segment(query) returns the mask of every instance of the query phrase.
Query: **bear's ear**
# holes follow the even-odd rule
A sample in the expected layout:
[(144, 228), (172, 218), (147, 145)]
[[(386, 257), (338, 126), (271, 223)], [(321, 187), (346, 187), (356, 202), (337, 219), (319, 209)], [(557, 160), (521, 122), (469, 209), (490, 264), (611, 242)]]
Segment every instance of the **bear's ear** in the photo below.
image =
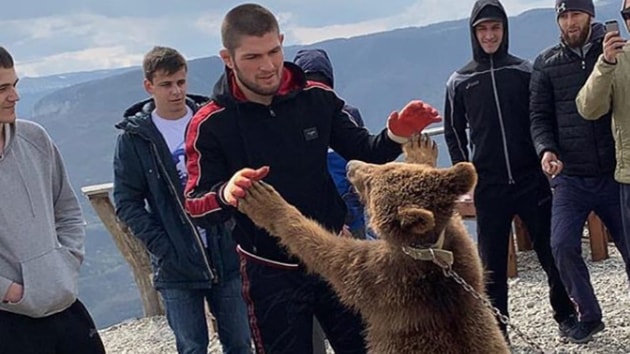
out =
[(468, 192), (476, 185), (477, 179), (476, 171), (473, 165), (467, 162), (461, 162), (446, 170), (445, 182), (447, 190), (452, 193), (459, 196)]
[(398, 208), (398, 218), (402, 230), (408, 230), (413, 233), (420, 234), (427, 232), (435, 227), (435, 222), (433, 213), (428, 210), (413, 206), (402, 206)]

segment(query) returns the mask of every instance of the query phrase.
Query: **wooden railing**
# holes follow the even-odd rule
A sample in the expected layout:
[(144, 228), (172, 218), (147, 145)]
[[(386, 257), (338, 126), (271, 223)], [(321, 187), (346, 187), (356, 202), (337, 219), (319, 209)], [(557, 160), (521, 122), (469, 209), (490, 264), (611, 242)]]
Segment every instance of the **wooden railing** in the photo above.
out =
[(110, 193), (113, 187), (112, 183), (98, 185), (86, 186), (81, 189), (82, 193), (88, 198), (93, 208), (112, 237), (116, 245), (120, 252), (131, 267), (139, 291), (145, 317), (160, 315), (164, 315), (164, 308), (160, 298), (153, 286), (151, 265), (149, 255), (145, 248), (138, 239), (134, 237), (128, 227), (118, 220), (116, 216), (113, 204), (110, 198)]

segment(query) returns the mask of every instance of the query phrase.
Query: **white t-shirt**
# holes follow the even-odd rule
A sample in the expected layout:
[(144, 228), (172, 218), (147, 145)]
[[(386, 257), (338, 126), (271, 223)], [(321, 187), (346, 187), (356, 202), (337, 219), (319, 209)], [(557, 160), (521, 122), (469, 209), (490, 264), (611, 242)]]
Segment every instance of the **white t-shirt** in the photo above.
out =
[[(184, 189), (188, 176), (185, 161), (185, 131), (188, 124), (192, 118), (193, 113), (190, 107), (186, 107), (187, 111), (185, 115), (178, 119), (165, 119), (159, 116), (156, 110), (152, 112), (151, 117), (153, 122), (164, 138), (171, 153), (172, 159), (176, 167), (178, 173), (179, 181)], [(198, 229), (203, 241), (205, 247), (207, 247), (207, 240), (205, 230), (201, 229)]]

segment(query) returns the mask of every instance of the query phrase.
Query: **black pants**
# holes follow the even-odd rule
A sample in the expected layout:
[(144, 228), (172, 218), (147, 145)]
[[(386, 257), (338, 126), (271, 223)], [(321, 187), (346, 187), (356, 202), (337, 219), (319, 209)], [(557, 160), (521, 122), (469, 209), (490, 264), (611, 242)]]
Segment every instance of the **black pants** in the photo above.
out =
[(317, 318), (330, 344), (337, 354), (365, 354), (364, 328), (360, 315), (342, 305), (333, 291), (326, 282), (316, 275), (308, 274), (303, 269), (285, 269), (268, 265), (241, 255), (241, 269), (243, 285), (243, 294), (248, 307), (251, 331), (257, 354), (313, 354), (313, 315)]
[[(487, 292), (491, 301), (503, 314), (508, 315), (508, 295), (507, 272), (508, 248), (509, 236), (513, 217), (517, 215), (521, 218), (530, 235), (534, 250), (543, 269), (546, 273), (550, 290), (549, 295), (554, 314), (554, 318), (558, 323), (575, 313), (574, 305), (568, 296), (554, 262), (550, 246), (551, 218), (551, 191), (548, 183), (543, 175), (526, 185), (486, 185), (480, 184), (476, 187), (474, 195), (477, 219), (478, 247), (482, 261), (487, 271)], [(501, 324), (501, 329), (505, 332), (505, 326)]]
[(33, 318), (4, 311), (0, 311), (0, 354), (103, 354), (105, 350), (93, 321), (87, 310), (81, 302), (77, 300), (67, 309), (59, 313), (43, 318)]

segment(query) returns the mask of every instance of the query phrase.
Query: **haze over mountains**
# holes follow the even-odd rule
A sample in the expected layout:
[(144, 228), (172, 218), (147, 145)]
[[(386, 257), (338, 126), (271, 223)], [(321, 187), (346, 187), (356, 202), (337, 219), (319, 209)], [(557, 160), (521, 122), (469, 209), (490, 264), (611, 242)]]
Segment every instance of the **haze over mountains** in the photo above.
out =
[[(411, 99), (423, 99), (439, 109), (443, 108), (445, 83), (451, 73), (466, 63), (471, 57), (471, 39), (467, 19), (440, 23), (420, 28), (408, 28), (347, 39), (326, 41), (308, 47), (318, 47), (328, 50), (334, 66), (337, 92), (350, 103), (360, 108), (369, 130), (376, 132), (384, 127), (386, 117), (393, 110), (399, 109)], [(142, 73), (139, 67), (133, 67), (35, 78), (24, 78), (20, 84), (22, 99), (19, 105), (20, 116), (40, 123), (45, 126), (59, 146), (66, 161), (71, 179), (77, 193), (81, 186), (110, 182), (112, 178), (112, 156), (117, 132), (114, 127), (127, 107), (147, 96), (142, 87)], [(130, 271), (84, 197), (80, 197), (88, 220), (87, 255), (81, 278), (81, 295), (92, 312), (99, 327), (104, 327), (128, 318), (141, 316), (141, 307)], [(539, 51), (558, 42), (558, 30), (553, 9), (538, 9), (526, 12), (510, 20), (510, 52), (532, 60)], [(211, 57), (189, 61), (189, 89), (191, 93), (208, 94), (224, 67), (218, 57)], [(603, 4), (597, 8), (597, 17), (601, 22), (610, 18), (619, 18), (617, 2), (613, 4)], [(440, 165), (451, 164), (441, 139)], [(285, 47), (285, 58), (290, 61), (299, 47)]]

